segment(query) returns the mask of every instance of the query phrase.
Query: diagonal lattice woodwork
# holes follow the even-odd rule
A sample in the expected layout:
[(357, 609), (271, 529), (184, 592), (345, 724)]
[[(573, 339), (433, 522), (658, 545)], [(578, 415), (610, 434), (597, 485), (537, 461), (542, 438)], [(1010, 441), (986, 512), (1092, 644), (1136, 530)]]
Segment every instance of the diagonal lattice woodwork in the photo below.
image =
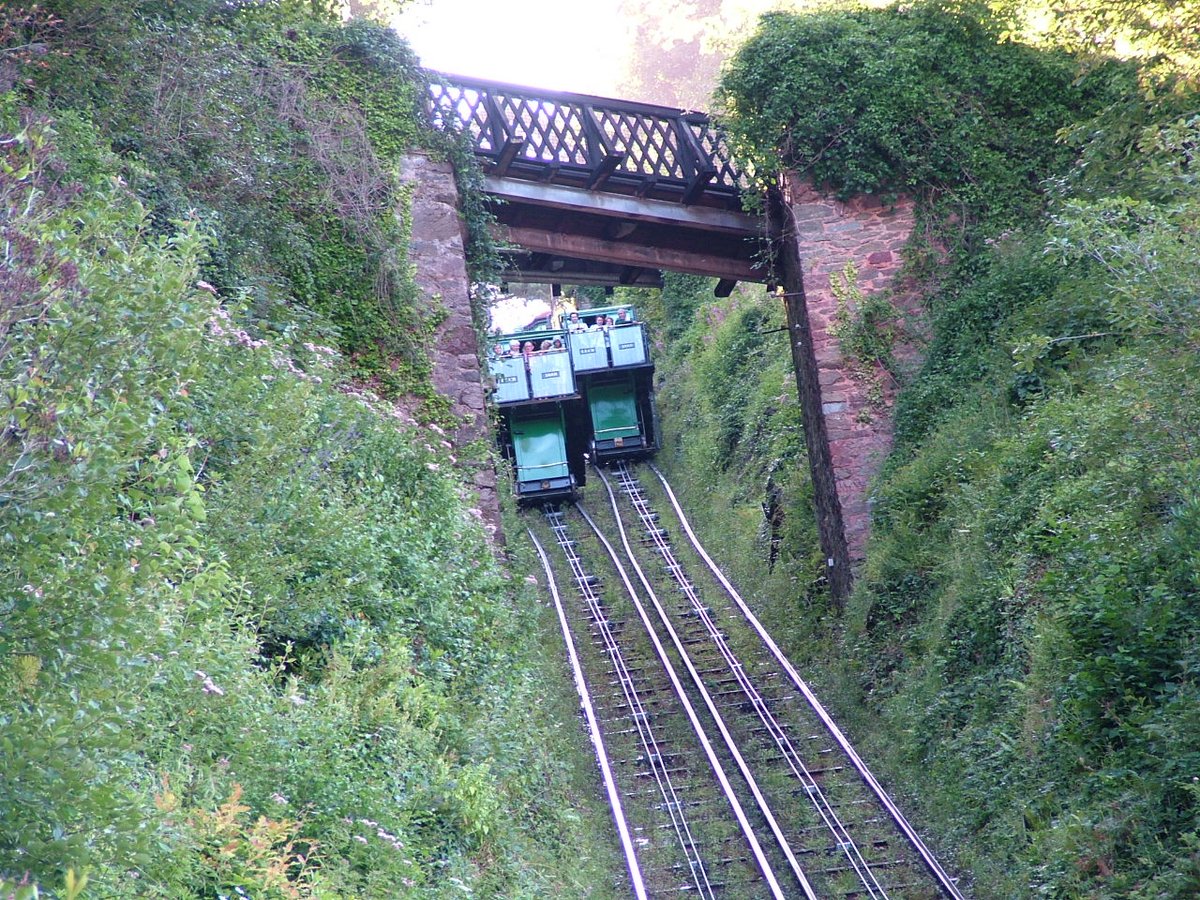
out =
[(484, 185), (501, 239), (507, 246), (504, 277), (517, 281), (640, 286), (660, 285), (663, 270), (718, 277), (717, 295), (726, 295), (737, 281), (770, 282), (772, 277), (763, 219), (742, 210), (743, 179), (718, 128), (705, 114), (643, 103), (536, 89), (431, 72), (427, 109), (433, 128), (467, 136), (484, 171)]
[(576, 94), (549, 92), (494, 82), (430, 73), (429, 115), (435, 128), (466, 133), (491, 172), (500, 176), (694, 205), (739, 209), (743, 180), (719, 131), (705, 114), (655, 105)]

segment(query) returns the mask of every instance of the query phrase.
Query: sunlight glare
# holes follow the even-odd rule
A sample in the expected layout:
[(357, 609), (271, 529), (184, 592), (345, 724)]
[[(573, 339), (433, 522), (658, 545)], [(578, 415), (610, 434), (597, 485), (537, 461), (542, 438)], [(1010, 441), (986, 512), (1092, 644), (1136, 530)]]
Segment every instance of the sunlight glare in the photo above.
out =
[(523, 85), (607, 96), (620, 95), (620, 83), (627, 52), (627, 24), (617, 12), (618, 0), (591, 0), (587, 4), (560, 0), (527, 0), (513, 5), (490, 0), (420, 0), (407, 7), (392, 23), (410, 42), (425, 67), (450, 74), (476, 77)]

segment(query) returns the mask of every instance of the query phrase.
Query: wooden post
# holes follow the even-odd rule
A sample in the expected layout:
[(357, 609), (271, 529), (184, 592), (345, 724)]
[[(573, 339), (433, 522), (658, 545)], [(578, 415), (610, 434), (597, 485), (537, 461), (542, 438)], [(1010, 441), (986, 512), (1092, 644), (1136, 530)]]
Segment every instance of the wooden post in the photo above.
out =
[(837, 609), (843, 608), (852, 586), (849, 556), (823, 412), (818, 370), (804, 292), (803, 277), (793, 213), (779, 188), (773, 186), (768, 193), (768, 212), (772, 234), (777, 242), (775, 257), (779, 283), (782, 287), (787, 319), (787, 325), (813, 489), (819, 537), (826, 564), (831, 596)]

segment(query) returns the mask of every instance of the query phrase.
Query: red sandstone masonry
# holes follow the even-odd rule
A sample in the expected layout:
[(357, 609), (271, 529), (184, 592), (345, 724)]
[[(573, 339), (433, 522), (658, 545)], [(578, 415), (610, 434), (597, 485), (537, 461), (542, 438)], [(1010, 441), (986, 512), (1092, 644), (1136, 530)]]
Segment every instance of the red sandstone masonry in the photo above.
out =
[(451, 400), (451, 410), (461, 423), (449, 437), (458, 458), (458, 467), (471, 476), (485, 523), (494, 534), (500, 521), (495, 472), (490, 459), (474, 460), (462, 458), (471, 442), (487, 437), (487, 418), (475, 330), (473, 326), (462, 222), (458, 210), (458, 193), (450, 164), (432, 161), (424, 155), (412, 154), (405, 158), (400, 178), (414, 185), (411, 215), (412, 224), (409, 253), (417, 286), (426, 297), (439, 299), (448, 315), (435, 334), (430, 352), (433, 365), (432, 382), (437, 391)]
[[(859, 288), (865, 296), (891, 289), (893, 302), (902, 312), (911, 332), (919, 333), (920, 306), (914, 290), (895, 284), (902, 262), (901, 253), (914, 227), (914, 203), (905, 196), (886, 206), (875, 196), (860, 196), (844, 202), (816, 191), (809, 182), (791, 176), (787, 181), (786, 198), (794, 213), (800, 255), (804, 263), (804, 289), (812, 331), (813, 348), (818, 364), (822, 403), (847, 542), (852, 560), (862, 561), (869, 524), (868, 484), (892, 444), (891, 410), (897, 386), (886, 372), (882, 373), (884, 392), (882, 408), (876, 408), (868, 401), (866, 385), (842, 354), (836, 338), (828, 330), (834, 322), (838, 303), (831, 286), (849, 261), (856, 265)], [(913, 358), (915, 347), (897, 347), (898, 358)]]

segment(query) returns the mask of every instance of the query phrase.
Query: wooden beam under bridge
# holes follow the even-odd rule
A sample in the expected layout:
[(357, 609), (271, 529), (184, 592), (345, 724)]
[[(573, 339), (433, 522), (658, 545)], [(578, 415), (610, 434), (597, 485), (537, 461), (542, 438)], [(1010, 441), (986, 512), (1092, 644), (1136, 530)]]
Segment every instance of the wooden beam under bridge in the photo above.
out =
[(737, 235), (750, 239), (761, 237), (765, 229), (763, 218), (743, 212), (712, 207), (690, 206), (659, 200), (653, 200), (548, 184), (543, 184), (490, 175), (484, 178), (484, 191), (507, 204), (524, 204), (640, 223), (683, 226), (698, 231)]
[(658, 283), (664, 270), (716, 277), (725, 296), (738, 281), (766, 282), (769, 276), (764, 218), (744, 213), (741, 192), (751, 184), (737, 169), (721, 130), (704, 113), (612, 98), (548, 91), (510, 84), (430, 72), (428, 112), (433, 125), (468, 137), (485, 173), (484, 192), (498, 201), (492, 210), (509, 243), (524, 251), (511, 256), (507, 275), (558, 282), (573, 274), (589, 283), (639, 285)]
[(562, 232), (538, 227), (509, 226), (506, 230), (509, 241), (522, 248), (566, 258), (589, 260), (714, 277), (726, 280), (764, 282), (767, 278), (766, 270), (757, 267), (754, 260), (714, 256), (703, 251), (703, 242), (698, 242), (695, 250), (655, 246), (635, 240), (622, 241)]

